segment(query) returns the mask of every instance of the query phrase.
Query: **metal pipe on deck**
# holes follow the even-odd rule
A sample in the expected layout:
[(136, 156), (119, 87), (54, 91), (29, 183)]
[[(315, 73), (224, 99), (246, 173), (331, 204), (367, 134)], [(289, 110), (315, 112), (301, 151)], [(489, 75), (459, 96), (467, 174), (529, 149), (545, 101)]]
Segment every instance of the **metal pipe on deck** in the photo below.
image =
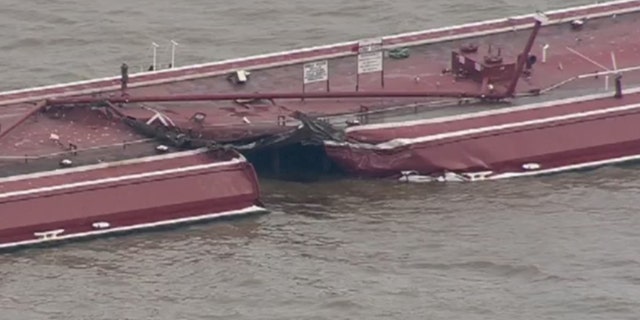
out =
[(165, 102), (192, 101), (218, 101), (241, 100), (254, 100), (263, 99), (267, 100), (284, 99), (343, 99), (366, 98), (429, 98), (433, 97), (444, 98), (469, 98), (499, 100), (507, 97), (503, 94), (488, 94), (461, 92), (427, 92), (405, 91), (375, 91), (367, 92), (359, 91), (357, 92), (285, 92), (263, 93), (239, 93), (205, 94), (167, 95), (156, 95), (138, 96), (118, 97), (120, 96), (98, 98), (94, 97), (75, 97), (51, 99), (47, 100), (47, 105), (80, 104), (88, 104), (104, 102), (117, 103)]
[(36, 103), (32, 109), (31, 109), (23, 116), (17, 121), (15, 122), (3, 131), (0, 130), (0, 140), (4, 137), (10, 132), (16, 128), (23, 123), (33, 115), (40, 111), (41, 109), (47, 105), (47, 101), (42, 101), (37, 103)]

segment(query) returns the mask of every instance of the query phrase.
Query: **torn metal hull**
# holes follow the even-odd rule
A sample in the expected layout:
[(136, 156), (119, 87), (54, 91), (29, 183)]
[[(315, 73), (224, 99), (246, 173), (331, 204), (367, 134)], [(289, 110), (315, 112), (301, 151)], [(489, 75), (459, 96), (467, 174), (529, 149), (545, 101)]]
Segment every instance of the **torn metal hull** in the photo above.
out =
[(630, 89), (621, 98), (616, 98), (611, 94), (597, 95), (526, 105), (498, 110), (423, 120), (360, 126), (347, 129), (347, 142), (327, 141), (325, 147), (328, 155), (346, 171), (355, 175), (378, 177), (400, 176), (402, 171), (414, 171), (420, 174), (439, 175), (448, 172), (466, 173), (471, 180), (493, 179), (541, 174), (585, 168), (640, 159), (640, 131), (637, 124), (640, 120), (640, 89)]
[(115, 162), (97, 164), (0, 178), (0, 249), (4, 249), (57, 242), (67, 240), (210, 220), (219, 218), (251, 214), (266, 211), (260, 204), (258, 183), (252, 167), (242, 156), (201, 149), (193, 151), (179, 152)]

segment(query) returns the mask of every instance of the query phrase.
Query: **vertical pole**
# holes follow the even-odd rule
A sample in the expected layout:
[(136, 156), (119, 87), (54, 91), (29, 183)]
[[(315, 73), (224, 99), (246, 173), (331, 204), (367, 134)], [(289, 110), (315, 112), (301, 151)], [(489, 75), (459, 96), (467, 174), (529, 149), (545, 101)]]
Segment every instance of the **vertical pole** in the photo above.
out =
[(172, 45), (171, 60), (171, 68), (174, 68), (175, 66), (175, 54), (176, 46), (179, 44), (176, 41), (172, 40), (171, 41)]
[(356, 92), (359, 91), (359, 70), (360, 52), (360, 44), (358, 44), (358, 49), (356, 59)]
[(158, 45), (154, 42), (152, 42), (153, 50), (153, 71), (156, 71), (157, 69), (157, 51)]
[(381, 50), (382, 52), (381, 62), (382, 66), (381, 71), (381, 87), (384, 88), (384, 50)]
[(329, 60), (327, 60), (327, 76), (326, 87), (326, 91), (329, 92), (330, 90), (330, 67)]
[(128, 82), (128, 65), (125, 63), (124, 62), (121, 66), (121, 95), (124, 96), (126, 95), (127, 88)]

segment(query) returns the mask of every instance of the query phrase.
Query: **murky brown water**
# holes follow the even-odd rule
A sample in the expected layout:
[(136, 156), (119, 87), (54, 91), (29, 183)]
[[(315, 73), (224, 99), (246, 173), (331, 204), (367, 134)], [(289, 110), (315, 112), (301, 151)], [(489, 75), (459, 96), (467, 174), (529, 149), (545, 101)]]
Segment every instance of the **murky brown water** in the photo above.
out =
[[(520, 319), (635, 319), (640, 312), (640, 196), (640, 171), (639, 167), (604, 169), (539, 178), (471, 184), (403, 185), (391, 182), (351, 181), (304, 184), (263, 181), (265, 201), (274, 212), (269, 215), (228, 223), (202, 225), (179, 230), (97, 240), (48, 249), (28, 250), (0, 256), (0, 320), (30, 319)], [(159, 62), (169, 63), (169, 39), (177, 39), (179, 65), (418, 29), (586, 2), (582, 1), (503, 0), (491, 1), (437, 0), (357, 1), (273, 1), (137, 0), (132, 1), (60, 0), (2, 0), (0, 15), (0, 53), (1, 87), (6, 89), (117, 74), (121, 61), (142, 65), (151, 63), (150, 41), (160, 43)]]

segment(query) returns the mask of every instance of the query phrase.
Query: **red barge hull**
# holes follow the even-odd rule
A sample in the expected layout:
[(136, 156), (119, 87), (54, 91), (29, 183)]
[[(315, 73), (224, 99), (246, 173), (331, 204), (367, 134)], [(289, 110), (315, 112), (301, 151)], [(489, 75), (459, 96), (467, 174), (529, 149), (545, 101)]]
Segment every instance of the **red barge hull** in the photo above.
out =
[(166, 226), (265, 212), (260, 204), (258, 182), (252, 166), (239, 154), (226, 152), (203, 150), (195, 150), (139, 158), (128, 160), (0, 178), (0, 249), (10, 248)]
[[(381, 41), (384, 52), (405, 47), (412, 53), (405, 59), (384, 58), (384, 72), (357, 74), (358, 40), (323, 46), (198, 65), (128, 75), (126, 94), (136, 103), (130, 103), (119, 111), (126, 116), (144, 122), (155, 121), (159, 112), (178, 127), (196, 130), (219, 142), (256, 139), (260, 135), (271, 135), (296, 129), (300, 123), (289, 115), (296, 110), (312, 116), (331, 118), (347, 115), (355, 115), (419, 103), (441, 103), (433, 100), (444, 93), (474, 96), (484, 95), (489, 84), (470, 79), (457, 79), (450, 73), (443, 75), (442, 70), (452, 67), (452, 52), (473, 41), (481, 47), (476, 53), (465, 54), (463, 65), (473, 69), (473, 61), (479, 62), (478, 68), (484, 68), (482, 58), (492, 44), (495, 52), (501, 52), (506, 72), (491, 75), (496, 95), (503, 96), (510, 85), (506, 79), (514, 73), (514, 65), (536, 20), (533, 14), (512, 17), (383, 37)], [(612, 77), (615, 72), (624, 73), (626, 83), (640, 83), (640, 68), (636, 53), (640, 48), (635, 39), (639, 28), (636, 22), (640, 14), (640, 1), (622, 0), (546, 12), (546, 19), (530, 51), (541, 61), (534, 65), (532, 74), (519, 82), (515, 92), (516, 96), (537, 92), (562, 95), (573, 95), (575, 90), (601, 90), (605, 81), (592, 81), (593, 76)], [(34, 101), (66, 102), (122, 98), (122, 76), (0, 93), (0, 133), (20, 121)], [(328, 64), (328, 81), (303, 84), (303, 63), (326, 60)], [(153, 98), (178, 94), (195, 97), (214, 93), (218, 98), (205, 101), (171, 101)], [(246, 83), (239, 85), (230, 84), (229, 77), (238, 71), (249, 71)], [(325, 99), (295, 99), (303, 92), (318, 95), (329, 90)], [(568, 26), (573, 19), (586, 19), (583, 30), (574, 31)], [(344, 96), (356, 96), (356, 89), (361, 93), (378, 93), (369, 97), (340, 99)], [(272, 101), (252, 102), (237, 101), (246, 98)], [(196, 125), (192, 120), (199, 113), (203, 120)], [(611, 53), (615, 53), (616, 67), (611, 68)], [(390, 98), (400, 91), (405, 97)], [(431, 91), (431, 98), (419, 94)], [(135, 97), (145, 97), (147, 104)], [(491, 64), (486, 70), (497, 68)]]
[(640, 159), (640, 89), (632, 89), (620, 98), (614, 98), (610, 93), (553, 101), (497, 110), (423, 120), (353, 127), (347, 130), (348, 142), (326, 142), (326, 150), (329, 156), (345, 170), (355, 175), (377, 177), (397, 176), (410, 170), (414, 174), (442, 176), (446, 172), (460, 173), (467, 180), (493, 179), (544, 174), (592, 167)]
[[(122, 76), (0, 93), (0, 249), (262, 211), (254, 169), (242, 157), (190, 152), (148, 157), (155, 152), (149, 145), (170, 139), (175, 147), (226, 146), (261, 152), (256, 158), (269, 158), (274, 168), (300, 154), (278, 154), (310, 117), (331, 124), (352, 125), (356, 118), (365, 120), (346, 130), (346, 139), (314, 121), (314, 131), (336, 138), (319, 147), (343, 169), (355, 175), (378, 177), (394, 176), (409, 170), (429, 175), (455, 171), (477, 180), (552, 172), (634, 159), (640, 154), (640, 99), (637, 90), (625, 90), (622, 98), (612, 98), (613, 78), (623, 73), (625, 86), (640, 85), (640, 23), (640, 1), (621, 0), (548, 12), (544, 15), (526, 15), (379, 38), (382, 71), (360, 73), (360, 56), (370, 48), (357, 41), (220, 62), (128, 75), (126, 64), (121, 67)], [(521, 104), (520, 97), (537, 103), (517, 106), (489, 105), (490, 111), (478, 112), (475, 105), (464, 105), (462, 97), (487, 98)], [(322, 80), (306, 79), (305, 62), (326, 66)], [(368, 119), (381, 115), (380, 122), (390, 122), (396, 110), (417, 110), (400, 122), (373, 124)], [(451, 117), (424, 115), (444, 102)], [(57, 170), (59, 157), (73, 160), (80, 167)], [(584, 92), (604, 91), (603, 95), (557, 100), (562, 97), (579, 95)], [(411, 53), (403, 58), (401, 52), (391, 58), (391, 50), (408, 48)], [(316, 140), (300, 134), (298, 144)], [(304, 164), (317, 159), (299, 157)], [(100, 159), (108, 164), (89, 165)]]

